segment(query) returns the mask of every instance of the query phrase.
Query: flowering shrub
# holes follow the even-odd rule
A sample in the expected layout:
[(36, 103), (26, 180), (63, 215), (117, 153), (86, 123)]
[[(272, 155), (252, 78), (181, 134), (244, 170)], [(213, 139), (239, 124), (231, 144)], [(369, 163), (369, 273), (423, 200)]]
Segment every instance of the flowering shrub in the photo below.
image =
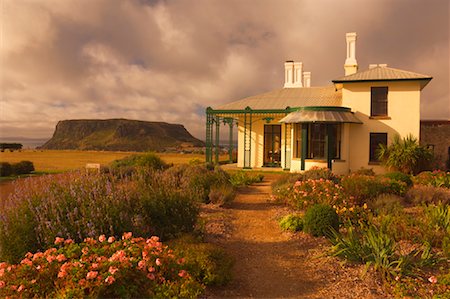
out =
[(343, 195), (342, 191), (342, 187), (330, 180), (321, 179), (315, 180), (310, 179), (305, 181), (297, 181), (294, 185), (292, 189), (289, 199), (292, 205), (298, 209), (304, 209), (312, 205), (319, 203), (325, 204), (332, 205), (342, 202)]
[(55, 246), (43, 252), (29, 253), (17, 264), (0, 263), (0, 297), (23, 297), (30, 298), (34, 297), (45, 298), (53, 297), (64, 298), (92, 298), (105, 297), (112, 298), (149, 297), (165, 298), (172, 297), (192, 298), (197, 297), (205, 288), (189, 274), (184, 263), (184, 259), (178, 256), (166, 246), (161, 243), (157, 237), (152, 237), (146, 240), (142, 238), (132, 238), (131, 233), (125, 233), (120, 240), (102, 235), (97, 240), (90, 238), (85, 239), (83, 243), (77, 244), (70, 239), (56, 238)]
[(15, 193), (11, 196), (4, 209), (0, 210), (0, 260), (15, 262), (27, 252), (47, 248), (51, 245), (55, 237), (62, 237), (72, 239), (76, 242), (80, 242), (86, 237), (93, 237), (103, 234), (119, 236), (126, 231), (131, 231), (137, 236), (158, 235), (162, 238), (170, 238), (184, 232), (192, 231), (196, 222), (198, 214), (197, 204), (188, 193), (175, 187), (175, 183), (167, 180), (161, 172), (147, 172), (120, 180), (110, 175), (75, 172), (65, 174), (28, 179), (17, 184)]
[(413, 179), (414, 183), (417, 184), (430, 186), (439, 187), (450, 188), (450, 172), (446, 172), (438, 170), (432, 172), (428, 171), (425, 171), (420, 173), (416, 176)]

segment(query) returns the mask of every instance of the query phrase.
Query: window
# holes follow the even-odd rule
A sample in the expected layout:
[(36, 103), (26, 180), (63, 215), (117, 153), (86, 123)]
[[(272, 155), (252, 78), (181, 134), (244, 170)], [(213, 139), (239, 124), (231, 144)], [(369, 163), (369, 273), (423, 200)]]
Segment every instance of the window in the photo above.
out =
[(325, 152), (326, 135), (327, 133), (325, 124), (313, 123), (309, 125), (309, 134), (308, 138), (309, 142), (308, 149), (308, 158), (317, 159), (326, 159), (325, 155), (326, 151)]
[(388, 114), (387, 107), (388, 109), (388, 87), (372, 87), (371, 90), (371, 116), (387, 116)]
[(380, 144), (387, 145), (387, 133), (370, 133), (370, 145), (369, 162), (379, 162), (379, 160), (377, 156), (377, 150)]

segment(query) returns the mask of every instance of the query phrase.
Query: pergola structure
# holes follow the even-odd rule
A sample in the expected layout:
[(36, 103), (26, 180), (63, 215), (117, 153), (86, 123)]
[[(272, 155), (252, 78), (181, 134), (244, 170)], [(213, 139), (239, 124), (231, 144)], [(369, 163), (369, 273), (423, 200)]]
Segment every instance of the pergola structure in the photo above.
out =
[[(331, 169), (331, 162), (334, 155), (334, 145), (335, 141), (331, 129), (331, 125), (339, 123), (362, 123), (352, 113), (350, 108), (333, 106), (313, 106), (278, 109), (253, 109), (248, 106), (244, 109), (225, 110), (219, 109), (215, 110), (210, 107), (206, 108), (206, 161), (218, 163), (219, 159), (220, 145), (219, 141), (220, 133), (220, 125), (223, 123), (229, 125), (229, 162), (232, 163), (233, 139), (233, 126), (239, 124), (243, 129), (243, 169), (251, 169), (252, 149), (252, 133), (255, 134), (252, 129), (252, 125), (255, 120), (262, 120), (269, 123), (276, 118), (282, 118), (278, 123), (284, 125), (283, 147), (284, 155), (284, 161), (283, 170), (290, 170), (292, 139), (291, 125), (295, 123), (322, 123), (326, 125), (327, 129), (325, 144), (325, 148), (327, 164)], [(305, 126), (302, 130), (302, 148), (306, 148), (307, 132)], [(301, 168), (305, 170), (306, 150), (302, 150), (302, 164)]]
[[(269, 122), (276, 117), (288, 115), (290, 113), (297, 110), (289, 107), (285, 109), (258, 109), (254, 110), (248, 106), (244, 109), (225, 110), (219, 109), (215, 110), (210, 107), (206, 108), (206, 161), (211, 162), (218, 163), (219, 159), (220, 145), (219, 141), (220, 135), (220, 124), (228, 124), (229, 128), (229, 146), (228, 150), (229, 156), (229, 163), (233, 162), (232, 156), (233, 148), (233, 127), (239, 123), (242, 125), (244, 134), (244, 169), (249, 169), (251, 168), (250, 164), (252, 152), (251, 144), (252, 132), (252, 125), (257, 115), (259, 120), (262, 115), (265, 121)], [(284, 165), (284, 168), (288, 169), (288, 165)], [(286, 122), (285, 126), (290, 126)], [(285, 152), (287, 149), (285, 145)]]

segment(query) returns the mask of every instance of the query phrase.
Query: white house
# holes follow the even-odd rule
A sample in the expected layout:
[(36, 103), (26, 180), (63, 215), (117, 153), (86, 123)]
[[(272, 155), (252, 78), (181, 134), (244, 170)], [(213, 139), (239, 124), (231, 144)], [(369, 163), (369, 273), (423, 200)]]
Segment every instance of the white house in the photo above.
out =
[[(337, 174), (343, 174), (362, 168), (372, 168), (377, 172), (383, 171), (374, 152), (380, 143), (388, 144), (394, 135), (398, 134), (403, 137), (409, 134), (419, 138), (420, 124), (420, 93), (433, 77), (412, 72), (389, 67), (385, 64), (372, 64), (366, 69), (360, 71), (356, 59), (356, 33), (346, 33), (347, 55), (344, 66), (345, 76), (331, 80), (331, 85), (317, 87), (311, 86), (311, 73), (303, 71), (303, 63), (291, 61), (285, 62), (285, 83), (283, 88), (249, 97), (214, 108), (208, 107), (206, 111), (207, 118), (206, 137), (207, 150), (206, 155), (207, 161), (213, 161), (214, 146), (216, 162), (218, 158), (218, 144), (220, 123), (228, 123), (231, 129), (234, 125), (238, 124), (238, 167), (246, 168), (277, 167), (294, 172), (308, 169), (314, 166), (327, 167)], [(230, 131), (230, 141), (232, 138), (232, 129)]]

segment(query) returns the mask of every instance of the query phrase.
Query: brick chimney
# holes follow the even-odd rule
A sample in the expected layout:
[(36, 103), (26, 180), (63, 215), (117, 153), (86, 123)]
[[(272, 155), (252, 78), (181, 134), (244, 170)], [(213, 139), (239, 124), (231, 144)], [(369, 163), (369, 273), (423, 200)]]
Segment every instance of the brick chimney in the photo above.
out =
[(358, 69), (358, 65), (356, 59), (356, 43), (357, 35), (354, 31), (353, 33), (346, 33), (347, 52), (347, 56), (345, 62), (344, 68), (346, 77), (348, 75), (350, 75), (356, 73)]

